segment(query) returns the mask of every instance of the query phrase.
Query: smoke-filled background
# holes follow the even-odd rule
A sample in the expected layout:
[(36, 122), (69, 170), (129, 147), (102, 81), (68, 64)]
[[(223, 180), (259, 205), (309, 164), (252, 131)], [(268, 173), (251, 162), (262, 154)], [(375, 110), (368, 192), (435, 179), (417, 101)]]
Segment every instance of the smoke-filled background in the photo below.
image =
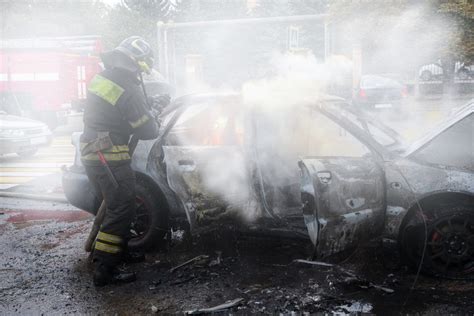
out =
[[(0, 0), (0, 315), (74, 314), (137, 315), (160, 314), (356, 314), (472, 314), (474, 289), (472, 281), (474, 221), (469, 207), (474, 189), (474, 112), (474, 0)], [(143, 77), (149, 97), (168, 92), (174, 102), (158, 120), (168, 137), (140, 142), (131, 161), (136, 175), (135, 207), (127, 252), (148, 253), (123, 257), (144, 263), (124, 264), (103, 274), (111, 282), (128, 279), (126, 272), (137, 272), (136, 283), (95, 288), (93, 279), (108, 263), (91, 259), (84, 241), (93, 241), (102, 220), (97, 212), (102, 201), (88, 180), (79, 149), (88, 84), (104, 68), (99, 55), (113, 49), (127, 37), (139, 35), (149, 42), (154, 52), (154, 73)], [(117, 241), (119, 231), (102, 226), (102, 248), (115, 253), (126, 246)], [(115, 206), (127, 219), (120, 201), (108, 202), (105, 221), (111, 224)], [(435, 126), (455, 113), (456, 124), (440, 132)], [(116, 172), (116, 179), (131, 185), (128, 172)], [(407, 144), (392, 139), (389, 127), (400, 134)], [(424, 133), (434, 136), (429, 143), (416, 141)], [(371, 151), (359, 139), (368, 139), (377, 150)], [(456, 112), (470, 101), (469, 111)], [(381, 158), (382, 146), (391, 153)], [(373, 121), (358, 120), (362, 116), (374, 117)], [(407, 149), (418, 149), (404, 158)], [(349, 132), (358, 131), (359, 140)]]
[[(247, 24), (207, 27), (193, 27), (170, 32), (169, 44), (175, 47), (175, 76), (182, 77), (186, 71), (186, 58), (200, 58), (207, 83), (214, 87), (224, 84), (238, 86), (248, 79), (263, 77), (271, 73), (267, 66), (269, 60), (275, 51), (283, 52), (289, 49), (304, 51), (309, 50), (320, 63), (331, 55), (343, 55), (353, 60), (353, 49), (361, 48), (363, 71), (370, 73), (384, 73), (395, 72), (412, 77), (417, 67), (439, 61), (472, 63), (473, 47), (472, 2), (463, 0), (447, 1), (408, 1), (288, 0), (282, 1), (234, 0), (230, 1), (204, 0), (118, 0), (96, 1), (89, 0), (71, 1), (41, 1), (35, 0), (5, 1), (0, 2), (2, 18), (0, 33), (1, 39), (89, 35), (100, 35), (107, 50), (113, 48), (125, 37), (138, 34), (152, 43), (157, 54), (166, 48), (158, 46), (156, 22), (160, 21), (164, 23), (275, 17), (320, 14), (326, 16), (316, 21), (296, 21), (254, 25)], [(234, 66), (228, 69), (225, 65)]]
[[(461, 82), (457, 75), (461, 64), (469, 67), (472, 55), (469, 11), (465, 2), (381, 1), (331, 1), (324, 3), (290, 1), (284, 4), (257, 1), (256, 7), (247, 8), (249, 17), (259, 16), (263, 10), (275, 10), (281, 16), (288, 14), (278, 10), (286, 6), (294, 9), (293, 13), (318, 15), (311, 19), (275, 19), (256, 23), (236, 22), (192, 24), (184, 26), (169, 24), (159, 29), (168, 39), (165, 55), (169, 63), (164, 70), (181, 93), (234, 91), (242, 94), (242, 104), (229, 106), (241, 107), (238, 119), (245, 132), (245, 142), (217, 143), (211, 145), (235, 145), (240, 159), (228, 159), (227, 153), (221, 158), (214, 152), (212, 162), (220, 168), (208, 168), (202, 176), (210, 191), (231, 202), (230, 191), (235, 196), (245, 193), (240, 199), (245, 200), (252, 189), (261, 181), (269, 207), (277, 214), (299, 204), (299, 174), (297, 164), (298, 158), (310, 156), (338, 156), (359, 157), (368, 153), (367, 149), (341, 128), (308, 106), (325, 100), (328, 94), (346, 98), (348, 106), (356, 106), (364, 76), (372, 76), (380, 81), (387, 80), (400, 87), (403, 95), (402, 106), (382, 111), (367, 111), (410, 138), (417, 138), (409, 130), (414, 127), (421, 132), (434, 123), (418, 112), (417, 98), (431, 98), (433, 90), (442, 89), (441, 95), (461, 95), (473, 89), (472, 81)], [(420, 83), (422, 70), (435, 68), (439, 64), (445, 74), (429, 81)], [(225, 112), (215, 121), (204, 118), (203, 125), (221, 125), (218, 129), (223, 129), (237, 110), (231, 109), (232, 116)], [(186, 146), (203, 144), (182, 140), (179, 144)], [(235, 177), (235, 170), (250, 178)], [(379, 103), (391, 103), (391, 99), (383, 99)], [(219, 133), (211, 128), (208, 133)]]
[[(156, 60), (155, 67), (176, 91), (175, 97), (191, 93), (233, 92), (240, 95), (239, 102), (189, 108), (171, 133), (172, 146), (208, 147), (233, 146), (237, 155), (231, 158), (227, 151), (221, 158), (216, 150), (208, 160), (196, 154), (196, 160), (207, 161), (207, 166), (198, 179), (210, 192), (234, 204), (251, 199), (255, 185), (262, 185), (270, 208), (276, 213), (290, 206), (299, 206), (299, 178), (297, 162), (300, 157), (323, 155), (361, 156), (368, 151), (344, 130), (309, 107), (322, 101), (329, 95), (344, 98), (347, 106), (364, 108), (371, 85), (378, 87), (384, 82), (399, 95), (395, 101), (387, 97), (375, 102), (393, 108), (368, 111), (409, 138), (414, 138), (451, 110), (452, 98), (468, 98), (473, 91), (474, 59), (474, 14), (472, 1), (348, 1), (298, 0), (276, 1), (257, 0), (207, 1), (201, 0), (31, 1), (0, 1), (2, 16), (1, 39), (99, 35), (104, 50), (112, 49), (127, 36), (140, 35), (153, 44)], [(442, 100), (425, 107), (419, 100)], [(222, 131), (231, 134), (226, 141)]]

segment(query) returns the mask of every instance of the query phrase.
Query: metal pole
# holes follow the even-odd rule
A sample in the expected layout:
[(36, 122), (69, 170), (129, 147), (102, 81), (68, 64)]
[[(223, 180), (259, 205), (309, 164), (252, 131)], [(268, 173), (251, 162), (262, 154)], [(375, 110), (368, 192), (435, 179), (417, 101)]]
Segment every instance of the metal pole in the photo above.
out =
[(352, 97), (354, 98), (356, 95), (358, 86), (359, 86), (361, 76), (362, 72), (362, 51), (361, 46), (359, 42), (355, 43), (353, 43), (352, 52), (353, 71), (352, 86)]
[(175, 29), (195, 27), (214, 26), (239, 25), (258, 24), (262, 24), (278, 22), (298, 22), (314, 20), (320, 20), (325, 18), (328, 14), (320, 14), (316, 15), (305, 15), (285, 16), (265, 18), (238, 19), (221, 20), (207, 21), (187, 22), (179, 23), (165, 24), (164, 27), (170, 29)]
[(175, 41), (175, 33), (173, 29), (171, 29), (166, 33), (167, 37), (167, 63), (169, 68), (168, 71), (168, 76), (169, 74), (168, 80), (172, 85), (176, 87), (176, 59), (175, 46), (176, 48)]
[(329, 24), (330, 23), (326, 22), (324, 24), (324, 56), (325, 62), (329, 56), (330, 56), (331, 52), (330, 34), (329, 33), (330, 31)]
[(419, 95), (420, 97), (420, 92), (419, 87), (420, 89), (419, 83), (420, 85), (419, 78), (420, 80), (418, 70), (419, 68), (417, 63), (417, 67), (415, 67), (415, 72), (414, 70), (415, 75), (414, 86), (414, 95), (415, 99), (418, 99)]
[(165, 78), (169, 80), (170, 70), (168, 58), (168, 41), (167, 30), (165, 29), (163, 29), (163, 60), (164, 66)]
[(159, 67), (158, 71), (167, 79), (168, 79), (166, 60), (167, 49), (165, 33), (165, 23), (161, 21), (157, 23), (157, 32), (158, 54), (158, 61)]

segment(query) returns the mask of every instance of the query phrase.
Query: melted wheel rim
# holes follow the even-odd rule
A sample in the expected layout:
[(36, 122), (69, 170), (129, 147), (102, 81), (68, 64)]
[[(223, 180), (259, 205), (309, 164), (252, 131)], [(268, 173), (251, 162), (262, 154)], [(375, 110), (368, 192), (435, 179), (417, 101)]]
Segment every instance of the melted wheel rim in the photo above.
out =
[(473, 217), (466, 214), (455, 214), (440, 218), (432, 223), (428, 228), (426, 258), (429, 263), (436, 272), (449, 276), (454, 274), (457, 275), (466, 275), (474, 272), (474, 222)]

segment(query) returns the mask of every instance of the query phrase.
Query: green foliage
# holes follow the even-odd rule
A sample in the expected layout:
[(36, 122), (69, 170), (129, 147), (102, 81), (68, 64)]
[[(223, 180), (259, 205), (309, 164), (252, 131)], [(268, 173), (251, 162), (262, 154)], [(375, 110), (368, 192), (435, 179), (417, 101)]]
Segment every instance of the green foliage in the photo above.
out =
[[(405, 48), (422, 55), (426, 59), (443, 59), (458, 60), (474, 63), (474, 5), (472, 0), (417, 0), (332, 0), (329, 6), (330, 21), (334, 24), (343, 24), (348, 25), (348, 29), (354, 30), (352, 38), (358, 41), (384, 41), (390, 29), (400, 24), (410, 11), (416, 13), (409, 17), (410, 28), (403, 25), (412, 36), (407, 36)], [(426, 46), (436, 47), (436, 52), (426, 53)]]
[[(2, 38), (23, 37), (85, 35), (101, 35), (107, 49), (115, 47), (122, 39), (132, 35), (141, 35), (156, 46), (156, 21), (191, 21), (291, 15), (329, 13), (329, 22), (334, 25), (339, 24), (344, 26), (343, 42), (363, 41), (371, 43), (381, 43), (394, 26), (399, 27), (412, 35), (407, 37), (403, 48), (407, 51), (414, 51), (425, 59), (449, 58), (474, 63), (474, 5), (472, 0), (289, 0), (261, 0), (256, 2), (256, 8), (248, 9), (246, 0), (199, 0), (122, 0), (120, 5), (110, 7), (98, 0), (82, 1), (43, 1), (27, 0), (23, 1), (5, 0), (0, 2), (0, 33)], [(412, 20), (409, 26), (400, 22), (400, 18), (414, 8), (419, 8), (419, 13)], [(313, 42), (321, 38), (319, 31), (309, 32), (300, 33), (302, 41)], [(438, 47), (435, 54), (429, 53), (424, 54), (423, 48), (430, 45)], [(266, 35), (273, 37), (272, 33), (282, 36), (279, 29)], [(439, 39), (438, 43), (432, 39)]]
[(325, 13), (327, 6), (327, 0), (281, 0), (277, 1), (269, 0), (262, 0), (256, 2), (256, 7), (248, 13), (253, 17), (269, 17), (276, 16), (299, 15), (305, 15), (318, 14)]
[(122, 0), (123, 5), (132, 11), (138, 12), (142, 17), (151, 18), (157, 21), (160, 20), (164, 21), (172, 18), (175, 12), (177, 6), (176, 2), (169, 0)]
[(216, 20), (242, 18), (247, 16), (246, 0), (221, 1), (217, 0), (198, 1), (192, 0), (182, 0), (178, 2), (175, 14), (175, 20), (179, 22), (191, 21)]
[(348, 25), (350, 29), (356, 30), (352, 36), (356, 36), (358, 40), (363, 40), (372, 36), (375, 30), (379, 30), (380, 27), (389, 27), (395, 23), (395, 21), (406, 8), (406, 1), (383, 1), (367, 0), (363, 1), (345, 0), (336, 0), (330, 2), (328, 13), (329, 13), (329, 21), (334, 24), (344, 24)]
[(122, 5), (118, 5), (109, 9), (106, 16), (104, 17), (104, 21), (101, 30), (101, 34), (103, 38), (105, 47), (110, 50), (115, 47), (124, 39), (130, 36), (138, 35), (143, 37), (153, 45), (156, 43), (156, 27), (155, 20), (150, 17), (144, 17), (140, 12), (132, 10)]
[(450, 53), (467, 63), (474, 63), (474, 5), (473, 1), (459, 0), (453, 0), (451, 1), (440, 1), (439, 6), (439, 13), (447, 17), (453, 21), (456, 36), (454, 41), (450, 48)]
[(0, 1), (0, 7), (2, 23), (1, 28), (1, 33), (3, 38), (28, 37), (68, 36), (81, 35), (98, 35), (102, 22), (101, 20), (106, 12), (106, 7), (102, 2), (94, 1), (19, 1)]

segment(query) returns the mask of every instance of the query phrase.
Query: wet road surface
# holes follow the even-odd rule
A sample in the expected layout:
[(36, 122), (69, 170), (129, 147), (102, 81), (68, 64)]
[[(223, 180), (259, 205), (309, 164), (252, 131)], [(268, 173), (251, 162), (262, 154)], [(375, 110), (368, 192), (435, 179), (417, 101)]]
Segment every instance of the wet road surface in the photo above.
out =
[[(474, 309), (474, 282), (445, 280), (421, 276), (411, 291), (416, 274), (399, 262), (396, 247), (388, 245), (382, 248), (380, 240), (360, 246), (357, 250), (332, 259), (339, 264), (335, 267), (314, 266), (302, 263), (294, 263), (293, 259), (308, 259), (312, 250), (307, 240), (290, 240), (244, 236), (225, 230), (196, 237), (193, 241), (172, 239), (164, 251), (148, 254), (146, 262), (128, 267), (139, 272), (138, 281), (132, 284), (95, 289), (91, 281), (91, 266), (83, 246), (92, 222), (91, 216), (67, 204), (5, 198), (0, 198), (0, 314), (50, 314), (54, 313), (125, 314), (178, 313), (219, 305), (228, 301), (241, 299), (237, 305), (229, 309), (233, 313), (269, 313), (313, 312), (334, 313), (367, 312), (379, 314), (417, 313), (424, 314), (470, 314)], [(429, 126), (440, 120), (450, 110), (440, 107), (435, 101), (428, 111), (414, 111), (409, 120), (399, 120), (396, 126), (408, 139), (422, 133), (421, 124), (412, 124), (418, 117)], [(17, 192), (61, 195), (60, 174), (56, 168), (53, 174), (40, 177), (11, 189)], [(205, 256), (172, 272), (171, 268), (198, 256)], [(0, 164), (1, 168), (9, 168), (11, 157), (4, 157)], [(2, 176), (20, 176), (29, 171), (1, 169), (6, 172), (16, 172), (20, 175), (6, 174)], [(42, 152), (49, 155), (50, 148)]]
[[(409, 291), (415, 277), (414, 272), (399, 264), (395, 249), (383, 247), (376, 241), (334, 260), (341, 263), (334, 267), (317, 266), (293, 262), (294, 259), (307, 259), (311, 249), (308, 241), (245, 236), (226, 229), (190, 239), (172, 239), (164, 251), (148, 254), (146, 262), (127, 267), (138, 272), (138, 281), (132, 284), (95, 288), (91, 281), (91, 266), (83, 247), (92, 220), (86, 213), (62, 211), (69, 216), (44, 218), (22, 217), (16, 212), (2, 212), (0, 219), (0, 314), (46, 314), (57, 313), (130, 314), (172, 313), (189, 311), (219, 305), (231, 300), (243, 299), (228, 312), (256, 313), (326, 312), (330, 313), (369, 312), (380, 314), (416, 313), (427, 314), (468, 313), (474, 311), (474, 283), (465, 281), (443, 280), (421, 276), (413, 291)], [(191, 263), (171, 272), (170, 269), (197, 256), (202, 256)]]

